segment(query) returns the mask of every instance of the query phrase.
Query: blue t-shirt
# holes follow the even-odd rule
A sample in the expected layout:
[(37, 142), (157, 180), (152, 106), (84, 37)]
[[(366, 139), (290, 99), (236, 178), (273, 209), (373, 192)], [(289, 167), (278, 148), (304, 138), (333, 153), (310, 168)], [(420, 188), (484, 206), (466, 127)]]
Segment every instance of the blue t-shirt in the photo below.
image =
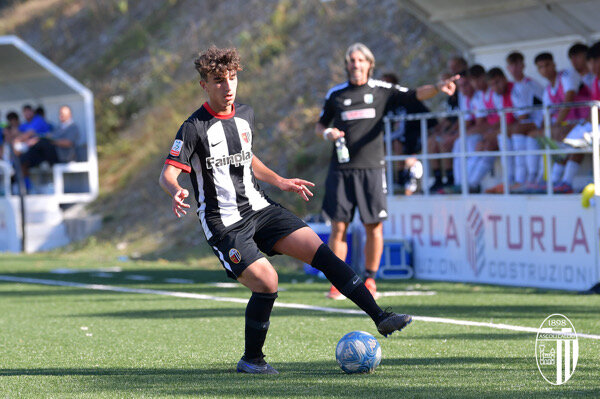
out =
[(34, 131), (41, 136), (43, 136), (52, 130), (52, 126), (46, 122), (44, 118), (39, 115), (35, 115), (31, 121), (23, 123), (18, 127), (21, 132), (25, 132), (30, 130)]

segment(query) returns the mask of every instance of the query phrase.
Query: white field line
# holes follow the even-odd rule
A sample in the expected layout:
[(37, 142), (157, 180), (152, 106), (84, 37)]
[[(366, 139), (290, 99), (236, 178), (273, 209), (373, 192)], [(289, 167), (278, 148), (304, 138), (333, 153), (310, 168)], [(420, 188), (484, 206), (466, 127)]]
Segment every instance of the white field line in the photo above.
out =
[[(158, 290), (115, 286), (95, 284), (89, 284), (65, 281), (19, 277), (0, 275), (0, 281), (7, 281), (19, 283), (37, 284), (53, 286), (60, 286), (81, 288), (93, 290), (118, 292), (157, 295), (168, 296), (182, 298), (207, 300), (245, 304), (249, 301), (247, 299), (206, 295), (193, 293)], [(505, 330), (534, 333), (538, 332), (538, 328), (512, 325), (483, 322), (436, 317), (422, 316), (413, 316), (413, 320), (466, 326), (482, 327)], [(364, 314), (362, 310), (354, 309), (345, 309), (315, 306), (302, 304), (275, 302), (276, 307), (346, 314)], [(583, 333), (573, 333), (572, 335), (582, 338), (586, 338), (600, 340), (600, 335), (587, 334)]]

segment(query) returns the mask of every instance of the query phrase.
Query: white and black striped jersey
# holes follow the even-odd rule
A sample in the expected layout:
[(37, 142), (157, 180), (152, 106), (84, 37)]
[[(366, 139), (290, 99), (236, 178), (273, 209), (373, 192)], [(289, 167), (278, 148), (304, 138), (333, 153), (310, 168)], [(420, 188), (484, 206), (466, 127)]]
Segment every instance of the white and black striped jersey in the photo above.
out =
[(381, 168), (384, 164), (384, 141), (381, 136), (383, 129), (383, 118), (388, 112), (396, 109), (400, 106), (405, 106), (417, 100), (415, 91), (379, 80), (369, 79), (366, 84), (358, 86), (348, 82), (335, 86), (327, 93), (323, 109), (320, 116), (319, 123), (325, 126), (332, 125), (345, 133), (345, 137), (350, 155), (350, 162), (343, 164), (339, 164), (335, 155), (335, 148), (332, 149), (332, 166), (339, 169), (358, 168)]
[(258, 186), (251, 165), (253, 156), (252, 147), (254, 116), (252, 108), (245, 104), (234, 103), (232, 112), (227, 115), (217, 115), (207, 103), (193, 113), (180, 127), (165, 163), (177, 167), (190, 174), (191, 181), (198, 206), (197, 212), (207, 240), (212, 244), (222, 238), (224, 234), (238, 223), (272, 203)]

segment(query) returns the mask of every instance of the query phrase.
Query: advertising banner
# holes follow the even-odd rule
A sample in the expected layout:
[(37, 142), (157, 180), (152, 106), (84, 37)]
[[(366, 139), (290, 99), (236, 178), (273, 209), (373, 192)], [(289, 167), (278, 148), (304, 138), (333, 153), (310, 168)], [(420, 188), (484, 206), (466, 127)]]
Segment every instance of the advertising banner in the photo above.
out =
[(436, 197), (412, 198), (388, 197), (389, 217), (384, 224), (384, 238), (389, 239), (410, 239), (413, 245), (415, 277), (426, 279), (574, 290), (588, 290), (600, 280), (598, 253), (599, 240), (596, 211), (595, 207), (583, 208), (578, 197), (510, 197), (450, 198)]

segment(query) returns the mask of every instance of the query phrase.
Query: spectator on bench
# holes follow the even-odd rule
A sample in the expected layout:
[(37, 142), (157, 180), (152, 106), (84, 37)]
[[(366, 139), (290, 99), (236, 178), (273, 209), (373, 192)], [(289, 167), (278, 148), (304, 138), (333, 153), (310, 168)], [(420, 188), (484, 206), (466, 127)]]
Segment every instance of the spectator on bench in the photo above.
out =
[(44, 107), (40, 105), (35, 109), (34, 114), (35, 112), (35, 117), (41, 117), (41, 118), (46, 124), (47, 125), (43, 129), (48, 131), (46, 132), (42, 132), (42, 134), (49, 132), (53, 130), (54, 130), (54, 126), (46, 120)]
[(52, 165), (56, 163), (64, 163), (69, 162), (75, 159), (75, 146), (79, 139), (79, 130), (76, 124), (73, 122), (71, 109), (64, 104), (59, 111), (59, 116), (60, 124), (59, 128), (43, 137), (32, 138), (30, 141), (32, 144), (28, 151), (24, 153), (20, 156), (22, 172), (26, 179), (27, 188), (30, 189), (31, 185), (28, 181), (29, 169), (39, 165), (45, 161)]
[(19, 130), (23, 133), (33, 133), (39, 135), (44, 135), (51, 131), (51, 126), (45, 120), (43, 115), (36, 114), (31, 105), (27, 104), (22, 107), (22, 113), (25, 120), (19, 127)]
[(17, 113), (11, 110), (6, 116), (7, 122), (3, 130), (4, 142), (10, 145), (14, 142), (15, 138), (20, 135), (19, 127), (20, 123), (19, 117)]
[(37, 142), (38, 138), (43, 136), (50, 132), (52, 128), (50, 124), (47, 123), (42, 115), (36, 114), (31, 105), (27, 104), (22, 107), (22, 113), (25, 120), (19, 127), (20, 134), (15, 137), (14, 140), (13, 146), (17, 154), (21, 154), (27, 151), (29, 147), (33, 145)]

